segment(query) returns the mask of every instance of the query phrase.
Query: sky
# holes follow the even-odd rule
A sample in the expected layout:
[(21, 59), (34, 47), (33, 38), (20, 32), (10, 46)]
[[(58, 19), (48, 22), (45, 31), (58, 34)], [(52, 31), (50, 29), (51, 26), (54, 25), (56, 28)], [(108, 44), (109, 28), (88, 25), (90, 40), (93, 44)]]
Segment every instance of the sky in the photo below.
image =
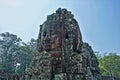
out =
[(43, 23), (46, 20), (47, 16), (53, 13), (59, 8), (65, 8), (69, 11), (71, 11), (77, 21), (79, 25), (82, 36), (83, 41), (89, 43), (92, 47), (94, 51), (98, 51), (102, 54), (108, 52), (114, 52), (118, 54), (120, 54), (120, 0), (0, 0), (0, 33), (9, 32), (13, 34), (15, 34), (19, 37), (25, 42), (31, 41), (29, 40), (32, 38), (33, 38), (37, 39), (39, 31), (39, 25)]

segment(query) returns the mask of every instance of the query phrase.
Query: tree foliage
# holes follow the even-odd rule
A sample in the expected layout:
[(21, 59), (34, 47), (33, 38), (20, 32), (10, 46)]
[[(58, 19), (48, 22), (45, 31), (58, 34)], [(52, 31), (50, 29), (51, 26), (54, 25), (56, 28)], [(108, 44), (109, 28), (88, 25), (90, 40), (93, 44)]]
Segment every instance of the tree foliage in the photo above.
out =
[(33, 56), (37, 53), (36, 46), (36, 40), (35, 39), (31, 39), (30, 42), (26, 43), (28, 44), (24, 43), (21, 47), (20, 45), (20, 51), (21, 51), (19, 55), (18, 53), (19, 63), (21, 64), (17, 70), (17, 72), (22, 73), (26, 68), (27, 67), (28, 67), (30, 63)]
[(117, 53), (108, 53), (110, 54), (106, 55), (99, 57), (101, 56), (98, 57), (100, 70), (102, 74), (102, 75), (106, 76), (119, 77), (120, 77), (120, 56), (118, 55), (115, 54)]
[(22, 42), (22, 40), (18, 37), (16, 36), (18, 35), (11, 34), (8, 32), (4, 33), (1, 33), (0, 36), (0, 56), (1, 64), (0, 62), (1, 69), (7, 72), (8, 73), (14, 73), (18, 72), (20, 73), (25, 70), (26, 66), (28, 66), (31, 61), (31, 57), (32, 58), (34, 53), (36, 53), (36, 41), (35, 39), (31, 39), (31, 41), (27, 43)]
[(14, 68), (17, 61), (16, 56), (17, 52), (18, 54), (20, 43), (21, 43), (21, 39), (19, 38), (15, 35), (11, 34), (7, 32), (5, 33), (0, 34), (1, 37), (0, 42), (0, 53), (2, 60), (2, 69), (10, 73), (14, 72)]

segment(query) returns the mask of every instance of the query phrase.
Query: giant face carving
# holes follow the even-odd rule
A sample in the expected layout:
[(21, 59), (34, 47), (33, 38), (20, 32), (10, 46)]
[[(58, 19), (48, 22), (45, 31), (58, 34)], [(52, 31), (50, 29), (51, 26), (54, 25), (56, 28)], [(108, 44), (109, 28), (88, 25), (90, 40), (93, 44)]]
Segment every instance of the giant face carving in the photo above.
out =
[(42, 31), (42, 34), (40, 34), (44, 36), (41, 36), (41, 46), (42, 50), (45, 50), (47, 51), (50, 50), (48, 51), (53, 50), (60, 50), (61, 46), (61, 31), (59, 27), (49, 26), (45, 26)]
[(53, 14), (48, 16), (46, 21), (40, 26), (40, 31), (38, 39), (38, 49), (41, 54), (42, 54), (43, 51), (45, 51), (49, 53), (51, 57), (51, 61), (53, 74), (54, 72), (58, 72), (58, 73), (62, 71), (63, 72), (65, 72), (67, 68), (65, 66), (68, 64), (64, 61), (66, 60), (67, 61), (71, 60), (66, 57), (73, 55), (75, 51), (76, 52), (77, 52), (81, 50), (80, 48), (82, 43), (82, 40), (81, 33), (80, 33), (78, 24), (75, 19), (74, 19), (72, 14), (68, 11), (62, 10), (61, 10), (57, 11), (57, 12)]
[[(82, 43), (82, 40), (81, 33), (80, 33), (78, 24), (74, 18), (72, 18), (73, 16), (71, 17), (72, 14), (70, 12), (66, 13), (65, 12), (67, 11), (63, 10), (64, 12), (57, 11), (56, 15), (55, 13), (49, 16), (48, 15), (47, 22), (46, 20), (42, 26), (41, 24), (41, 28), (39, 36), (40, 39), (38, 39), (40, 48), (40, 51), (59, 51), (66, 50), (64, 49), (68, 46), (71, 46), (73, 51), (75, 52), (81, 50), (79, 49)], [(61, 15), (62, 14), (64, 15)], [(72, 43), (69, 43), (70, 42)]]

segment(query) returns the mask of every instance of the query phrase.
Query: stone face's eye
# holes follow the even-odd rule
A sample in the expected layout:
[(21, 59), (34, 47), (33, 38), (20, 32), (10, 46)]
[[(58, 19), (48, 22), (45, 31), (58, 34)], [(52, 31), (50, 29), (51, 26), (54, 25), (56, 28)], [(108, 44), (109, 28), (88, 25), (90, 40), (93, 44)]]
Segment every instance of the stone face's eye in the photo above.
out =
[(47, 33), (44, 31), (43, 36), (45, 37)]
[(68, 39), (69, 37), (68, 33), (66, 33), (65, 38)]

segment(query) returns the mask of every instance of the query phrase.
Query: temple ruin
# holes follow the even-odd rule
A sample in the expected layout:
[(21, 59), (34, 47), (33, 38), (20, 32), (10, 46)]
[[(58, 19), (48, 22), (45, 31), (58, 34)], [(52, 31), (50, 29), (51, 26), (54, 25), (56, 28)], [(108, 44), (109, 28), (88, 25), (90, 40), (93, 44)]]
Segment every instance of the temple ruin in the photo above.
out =
[(37, 38), (38, 42), (37, 48), (39, 53), (34, 57), (30, 65), (26, 70), (27, 73), (26, 80), (102, 80), (102, 79), (99, 68), (98, 67), (98, 61), (91, 47), (88, 43), (83, 42), (81, 33), (77, 22), (74, 18), (74, 16), (71, 12), (64, 9), (59, 8), (56, 12), (48, 16), (47, 15), (47, 19), (41, 26), (40, 24), (40, 29), (38, 39)]

